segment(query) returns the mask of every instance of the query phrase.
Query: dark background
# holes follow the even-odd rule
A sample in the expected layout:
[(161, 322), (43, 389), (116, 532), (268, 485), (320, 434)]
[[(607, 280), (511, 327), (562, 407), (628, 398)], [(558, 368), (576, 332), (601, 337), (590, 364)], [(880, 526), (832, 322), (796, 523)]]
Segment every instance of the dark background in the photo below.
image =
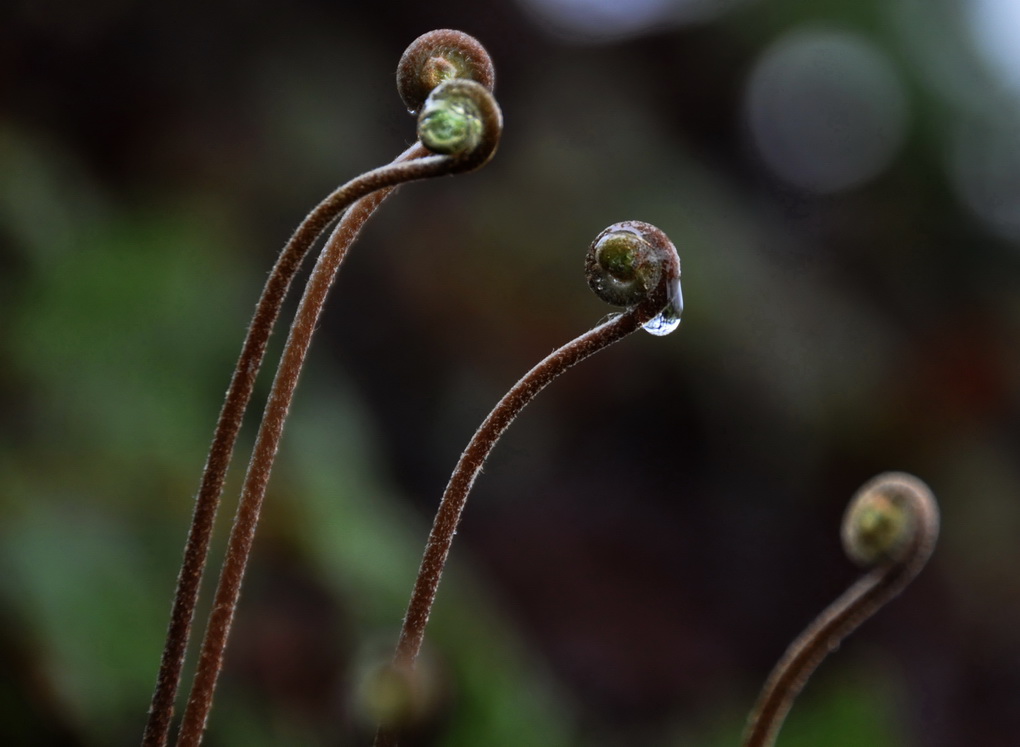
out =
[[(391, 82), (402, 49), (429, 28), (455, 27), (476, 35), (493, 55), (506, 128), (497, 157), (478, 173), (403, 187), (370, 224), (340, 276), (304, 374), (272, 483), (207, 741), (211, 745), (366, 745), (371, 729), (358, 683), (392, 648), (434, 507), (464, 443), (498, 397), (537, 360), (610, 313), (586, 288), (581, 267), (588, 242), (609, 223), (633, 218), (657, 224), (675, 240), (683, 262), (686, 309), (680, 330), (663, 339), (640, 333), (568, 373), (539, 397), (498, 446), (469, 503), (430, 629), (425, 662), (432, 694), (415, 745), (734, 745), (767, 671), (802, 627), (858, 575), (838, 545), (840, 515), (856, 487), (882, 470), (910, 470), (932, 485), (944, 514), (939, 548), (918, 581), (823, 664), (790, 716), (779, 745), (1015, 745), (1020, 729), (1020, 146), (1016, 79), (1001, 71), (975, 18), (995, 1), (574, 2), (581, 15), (550, 20), (548, 3), (146, 3), (15, 0), (0, 10), (0, 718), (4, 744), (105, 745), (138, 743), (155, 676), (179, 557), (208, 440), (251, 309), (275, 253), (307, 210), (336, 185), (395, 156), (415, 135)], [(220, 512), (225, 535), (240, 473)]]

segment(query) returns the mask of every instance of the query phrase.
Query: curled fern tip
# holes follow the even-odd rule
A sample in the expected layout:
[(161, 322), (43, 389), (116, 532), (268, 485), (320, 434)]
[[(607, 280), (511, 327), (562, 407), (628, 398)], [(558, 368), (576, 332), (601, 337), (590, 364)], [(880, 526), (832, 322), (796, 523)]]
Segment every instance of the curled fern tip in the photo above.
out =
[(603, 300), (610, 304), (629, 308), (637, 307), (642, 317), (644, 329), (652, 334), (663, 335), (673, 331), (679, 325), (683, 304), (680, 282), (680, 261), (675, 247), (663, 231), (650, 224), (639, 221), (624, 221), (610, 226), (601, 232), (592, 243), (586, 258), (586, 278), (591, 289)]
[(443, 82), (454, 79), (474, 80), (490, 92), (494, 89), (495, 75), (493, 62), (484, 47), (473, 37), (463, 32), (449, 29), (440, 29), (424, 34), (411, 43), (402, 56), (397, 69), (397, 80), (398, 92), (411, 114), (418, 115), (430, 92)]
[(441, 83), (432, 91), (423, 105), (418, 121), (418, 136), (424, 146), (434, 153), (453, 156), (468, 162), (473, 169), (487, 162), (495, 152), (502, 131), (502, 116), (499, 108), (491, 94), (481, 85), (473, 81), (458, 78)]
[[(938, 509), (930, 490), (920, 479), (904, 473), (886, 473), (870, 481), (859, 490), (849, 505), (845, 514), (841, 532), (844, 549), (849, 557), (863, 566), (900, 562), (910, 553), (919, 551), (926, 557), (934, 543), (934, 536), (937, 532)], [(924, 540), (924, 547), (915, 548), (919, 540)]]

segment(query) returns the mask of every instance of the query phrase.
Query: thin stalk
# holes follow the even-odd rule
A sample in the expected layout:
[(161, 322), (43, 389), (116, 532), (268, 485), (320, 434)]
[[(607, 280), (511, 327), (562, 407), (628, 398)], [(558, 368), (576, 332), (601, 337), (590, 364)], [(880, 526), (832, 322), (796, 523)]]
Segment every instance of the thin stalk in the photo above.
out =
[(367, 198), (349, 210), (328, 240), (308, 280), (278, 366), (245, 480), (197, 667), (177, 744), (196, 745), (201, 741), (223, 659), (223, 655), (269, 476), (297, 380), (329, 287), (355, 236), (384, 196), (372, 194), (410, 181), (471, 171), (485, 164), (497, 149), (502, 127), (502, 116), (497, 103), (484, 86), (471, 80), (456, 78), (441, 82), (428, 96), (419, 115), (418, 130), (421, 147), (437, 154), (391, 163), (355, 178), (328, 197), (326, 203), (338, 211), (362, 198)]
[[(142, 742), (143, 747), (165, 747), (217, 509), (238, 434), (270, 336), (289, 286), (305, 255), (329, 224), (356, 200), (382, 189), (353, 210), (336, 234), (350, 246), (362, 224), (397, 184), (419, 178), (470, 171), (483, 165), (494, 153), (502, 126), (501, 113), (490, 93), (494, 83), (494, 70), (487, 52), (476, 39), (456, 30), (442, 29), (419, 36), (406, 50), (398, 67), (398, 91), (416, 116), (424, 108), (419, 119), (419, 140), (391, 164), (353, 179), (326, 198), (302, 222), (279, 256), (257, 305), (217, 423), (202, 478), (175, 593), (164, 651)], [(399, 165), (415, 158), (422, 161), (413, 167)]]
[[(627, 307), (626, 311), (611, 318), (550, 354), (525, 374), (497, 404), (474, 434), (458, 461), (438, 508), (400, 633), (391, 669), (399, 676), (410, 677), (423, 642), (424, 634), (450, 548), (469, 493), (484, 463), (501, 436), (525, 406), (553, 380), (569, 368), (642, 327), (659, 336), (667, 334), (678, 326), (682, 305), (680, 286), (680, 262), (676, 249), (664, 232), (654, 226), (640, 221), (623, 221), (604, 229), (592, 243), (586, 256), (585, 268), (588, 284), (599, 297), (613, 305)], [(374, 747), (395, 747), (402, 724), (381, 723), (376, 734)]]
[[(163, 747), (167, 743), (185, 655), (220, 499), (238, 435), (270, 337), (289, 287), (306, 254), (327, 227), (351, 202), (353, 182), (338, 189), (317, 205), (302, 222), (288, 241), (272, 269), (259, 299), (227, 391), (201, 478), (176, 589), (156, 686), (151, 703), (142, 742), (143, 747)], [(400, 163), (427, 155), (429, 151), (416, 141), (392, 163)], [(377, 174), (361, 184), (370, 188), (380, 180)], [(371, 204), (377, 206), (389, 194), (389, 190)]]
[(824, 611), (789, 647), (768, 678), (749, 720), (743, 743), (744, 747), (771, 747), (795, 699), (825, 657), (859, 626), (899, 594), (921, 570), (932, 553), (938, 535), (939, 517), (937, 504), (928, 487), (915, 477), (901, 473), (887, 473), (869, 482), (857, 494), (846, 514), (843, 531), (845, 550), (857, 561), (878, 565), (853, 585)]
[(642, 323), (636, 309), (631, 309), (597, 326), (549, 355), (524, 375), (499, 402), (476, 431), (457, 463), (440, 503), (427, 544), (399, 637), (394, 662), (399, 669), (412, 666), (420, 651), (427, 623), (447, 557), (468, 496), (484, 463), (501, 436), (526, 405), (553, 380), (574, 365), (620, 340), (640, 328)]
[[(468, 495), (487, 458), (501, 436), (521, 411), (544, 388), (567, 369), (641, 328), (642, 320), (638, 308), (632, 308), (597, 326), (549, 355), (525, 374), (499, 402), (476, 431), (460, 458), (442, 497), (427, 544), (400, 633), (393, 665), (397, 671), (410, 671), (421, 649), (426, 627), (444, 568)], [(397, 731), (383, 726), (378, 730), (374, 743), (375, 747), (391, 747), (397, 743)]]
[[(431, 156), (369, 172), (376, 175), (370, 180), (359, 179), (352, 182), (352, 193), (359, 197), (367, 192), (375, 192), (363, 198), (346, 213), (330, 237), (312, 271), (291, 328), (272, 387), (249, 466), (200, 655), (198, 666), (178, 739), (178, 745), (198, 745), (212, 704), (212, 696), (222, 663), (223, 655), (269, 476), (301, 368), (326, 296), (342, 261), (361, 228), (378, 206), (393, 191), (395, 183), (446, 173), (451, 159), (444, 156)], [(410, 151), (414, 156), (419, 153), (420, 144)]]
[(892, 567), (875, 570), (857, 582), (825, 610), (788, 649), (771, 674), (756, 705), (751, 727), (744, 741), (745, 747), (766, 747), (774, 744), (780, 728), (796, 697), (803, 688), (810, 676), (834, 647), (891, 598), (890, 591), (902, 587), (903, 569)]

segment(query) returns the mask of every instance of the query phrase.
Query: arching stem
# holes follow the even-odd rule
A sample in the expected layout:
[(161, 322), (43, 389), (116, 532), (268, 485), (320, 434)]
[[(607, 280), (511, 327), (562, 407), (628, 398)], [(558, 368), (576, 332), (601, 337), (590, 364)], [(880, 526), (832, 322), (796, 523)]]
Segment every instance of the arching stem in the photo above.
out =
[(379, 192), (403, 182), (450, 173), (458, 168), (458, 161), (446, 156), (428, 156), (417, 160), (382, 167), (349, 183), (348, 202), (375, 191), (351, 209), (330, 236), (311, 273), (288, 336), (260, 426), (242, 492), (201, 650), (198, 666), (181, 727), (178, 745), (192, 747), (200, 744), (212, 702), (213, 694), (223, 661), (223, 656), (268, 481), (299, 375), (328, 291), (351, 243), (362, 226), (388, 192)]
[(830, 651), (864, 621), (878, 610), (904, 586), (903, 569), (892, 567), (875, 570), (857, 582), (823, 612), (788, 649), (771, 674), (756, 705), (744, 743), (745, 747), (766, 747), (774, 743), (779, 730), (795, 699), (811, 675)]
[[(938, 534), (939, 520), (937, 504), (927, 487), (918, 479), (902, 473), (887, 473), (876, 478), (861, 488), (855, 499), (892, 496), (898, 505), (894, 507), (909, 523), (910, 539), (890, 557), (859, 580), (817, 617), (813, 623), (792, 643), (772, 671), (750, 716), (743, 743), (744, 747), (771, 747), (794, 701), (811, 675), (829, 652), (835, 650), (847, 636), (896, 596), (915, 578), (930, 557)], [(891, 512), (885, 524), (900, 521), (900, 517)], [(858, 557), (862, 550), (849, 546), (848, 551)], [(875, 534), (880, 542), (886, 539), (880, 532)], [(847, 522), (854, 518), (852, 512), (848, 512)]]
[[(427, 544), (401, 630), (394, 660), (394, 668), (405, 671), (411, 670), (420, 651), (426, 627), (448, 554), (469, 493), (485, 461), (502, 434), (527, 404), (554, 379), (574, 365), (634, 332), (647, 320), (637, 308), (632, 308), (612, 318), (553, 352), (525, 374), (499, 402), (477, 430), (459, 460), (441, 500)], [(395, 727), (382, 725), (376, 735), (374, 747), (391, 747), (397, 743), (398, 734)]]
[[(294, 232), (277, 259), (259, 299), (221, 408), (199, 487), (176, 589), (156, 686), (150, 706), (142, 743), (143, 747), (162, 747), (167, 744), (177, 692), (198, 596), (220, 499), (238, 435), (270, 337), (289, 287), (306, 254), (327, 227), (351, 201), (349, 185), (345, 185), (329, 196), (313, 209)], [(400, 163), (428, 155), (429, 151), (416, 142), (392, 163)], [(372, 202), (372, 211), (388, 194), (388, 190)]]

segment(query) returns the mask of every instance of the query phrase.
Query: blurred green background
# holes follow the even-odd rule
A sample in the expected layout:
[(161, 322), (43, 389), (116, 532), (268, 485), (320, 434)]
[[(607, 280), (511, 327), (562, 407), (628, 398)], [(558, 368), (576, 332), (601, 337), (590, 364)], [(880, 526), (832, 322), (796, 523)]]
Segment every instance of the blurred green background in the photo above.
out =
[[(371, 729), (357, 697), (359, 679), (392, 649), (434, 508), (462, 447), (495, 400), (534, 362), (608, 314), (581, 276), (585, 247), (604, 226), (628, 218), (656, 223), (675, 240), (683, 261), (686, 310), (680, 330), (665, 339), (639, 334), (570, 372), (541, 395), (497, 448), (470, 501), (428, 635), (432, 706), (408, 745), (735, 745), (760, 684), (789, 641), (857, 575), (837, 543), (841, 511), (857, 486), (884, 469), (911, 470), (930, 484), (941, 502), (944, 532), (931, 564), (904, 596), (858, 632), (814, 676), (780, 736), (780, 746), (1014, 746), (1020, 729), (1020, 136), (1020, 8), (1011, 0), (524, 0), (494, 3), (132, 3), (127, 0), (15, 0), (0, 9), (0, 704), (0, 742), (16, 745), (126, 745), (138, 742), (155, 677), (193, 494), (243, 331), (273, 257), (305, 212), (338, 183), (393, 158), (414, 136), (391, 81), (403, 47), (430, 28), (457, 27), (477, 36), (494, 56), (506, 128), (498, 156), (477, 174), (406, 186), (375, 217), (340, 275), (304, 374), (270, 490), (207, 740), (208, 745), (367, 745)], [(223, 539), (262, 400), (254, 402), (220, 519)]]

